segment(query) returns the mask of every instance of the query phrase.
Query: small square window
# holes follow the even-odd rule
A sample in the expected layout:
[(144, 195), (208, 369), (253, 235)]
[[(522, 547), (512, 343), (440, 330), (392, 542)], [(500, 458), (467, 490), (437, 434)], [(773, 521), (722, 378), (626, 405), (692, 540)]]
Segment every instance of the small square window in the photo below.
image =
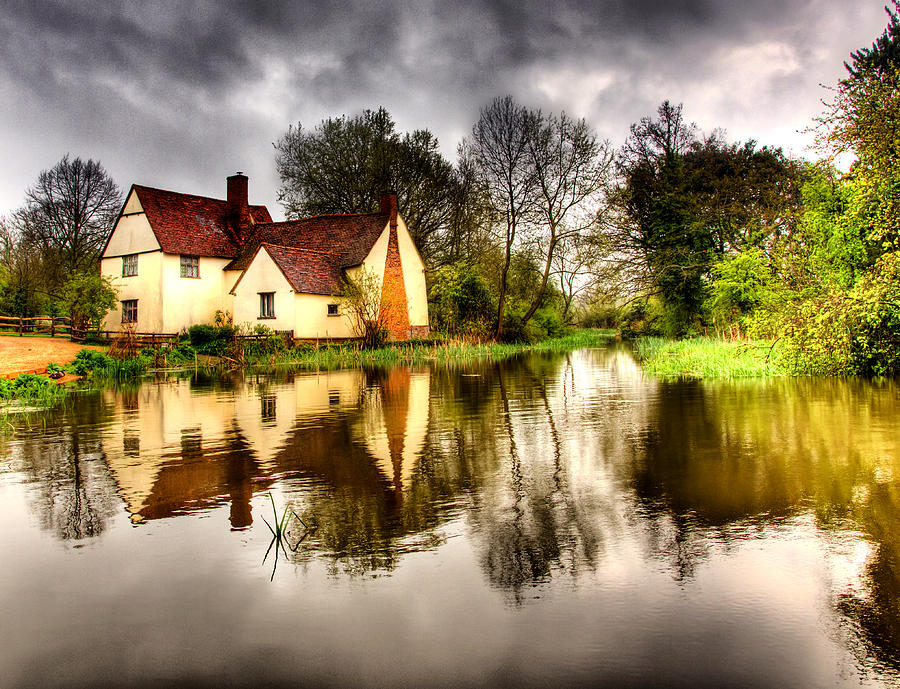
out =
[(122, 277), (135, 276), (138, 274), (138, 254), (130, 254), (122, 257)]
[(260, 299), (260, 314), (259, 318), (275, 318), (274, 307), (274, 292), (267, 292), (265, 293), (259, 293)]
[(199, 256), (180, 255), (180, 273), (181, 277), (194, 278), (199, 278)]
[(138, 299), (122, 300), (122, 323), (136, 323), (138, 318), (138, 313), (137, 309)]
[(339, 305), (335, 303), (327, 304), (327, 316), (339, 316)]

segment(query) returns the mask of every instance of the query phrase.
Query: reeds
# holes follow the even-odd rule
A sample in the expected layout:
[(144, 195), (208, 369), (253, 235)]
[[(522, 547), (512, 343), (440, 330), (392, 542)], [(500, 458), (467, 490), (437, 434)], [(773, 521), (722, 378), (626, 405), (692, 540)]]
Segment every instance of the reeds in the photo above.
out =
[[(273, 535), (263, 559), (264, 565), (274, 546), (275, 549), (275, 560), (270, 581), (274, 579), (278, 558), (279, 548), (287, 558), (288, 556), (286, 545), (292, 552), (296, 552), (302, 542), (318, 528), (316, 524), (307, 525), (292, 508), (286, 506), (283, 511), (280, 520), (273, 496), (269, 493), (273, 511), (273, 520), (274, 526), (263, 516), (261, 517)], [(291, 516), (304, 530), (295, 537), (295, 542), (291, 543), (290, 539), (294, 535), (289, 527), (292, 523)]]

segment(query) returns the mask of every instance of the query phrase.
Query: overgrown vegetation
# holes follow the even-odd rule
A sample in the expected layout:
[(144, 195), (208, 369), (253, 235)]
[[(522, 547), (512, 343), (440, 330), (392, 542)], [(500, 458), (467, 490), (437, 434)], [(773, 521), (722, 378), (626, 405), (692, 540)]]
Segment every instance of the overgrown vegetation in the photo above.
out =
[(50, 407), (64, 398), (66, 393), (63, 388), (47, 377), (35, 374), (25, 373), (18, 376), (14, 379), (0, 378), (0, 404), (7, 410), (10, 404), (15, 404), (33, 407)]

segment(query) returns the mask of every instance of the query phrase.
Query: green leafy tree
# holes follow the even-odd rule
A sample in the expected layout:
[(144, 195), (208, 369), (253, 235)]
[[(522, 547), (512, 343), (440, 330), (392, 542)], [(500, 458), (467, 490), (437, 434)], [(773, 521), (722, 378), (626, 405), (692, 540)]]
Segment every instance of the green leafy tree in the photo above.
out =
[(884, 76), (890, 76), (900, 65), (900, 15), (900, 1), (892, 0), (894, 11), (885, 5), (885, 10), (889, 16), (890, 21), (882, 36), (877, 39), (870, 48), (863, 48), (853, 52), (850, 61), (844, 63), (851, 79), (858, 79), (873, 75), (877, 77)]
[(98, 330), (108, 312), (117, 306), (117, 293), (109, 278), (95, 273), (74, 273), (66, 283), (62, 291), (62, 300), (72, 320), (74, 327), (81, 329), (92, 328)]
[(644, 118), (631, 126), (631, 134), (620, 152), (617, 166), (621, 181), (615, 200), (621, 214), (617, 227), (616, 247), (637, 275), (645, 272), (648, 282), (637, 287), (642, 291), (658, 293), (670, 309), (672, 334), (683, 334), (702, 305), (703, 276), (708, 268), (713, 245), (710, 235), (697, 231), (685, 170), (684, 157), (696, 140), (696, 125), (684, 122), (681, 105), (676, 106), (667, 101), (657, 109), (657, 119)]
[(657, 294), (665, 304), (667, 329), (671, 335), (680, 335), (700, 325), (713, 266), (723, 259), (752, 247), (770, 254), (778, 252), (780, 243), (794, 232), (801, 201), (800, 187), (801, 165), (787, 158), (779, 149), (757, 148), (755, 142), (728, 144), (720, 132), (699, 140), (695, 125), (685, 123), (681, 108), (666, 101), (659, 107), (656, 119), (646, 118), (635, 124), (617, 162), (620, 184), (613, 199), (618, 214), (613, 226), (612, 243), (633, 276), (630, 285), (632, 293)]
[(745, 317), (759, 308), (771, 307), (774, 303), (774, 278), (767, 258), (763, 251), (753, 246), (741, 252), (724, 258), (712, 266), (712, 277), (705, 306), (712, 316), (717, 327), (741, 326)]
[(382, 107), (375, 110), (366, 110), (360, 115), (325, 119), (311, 130), (299, 125), (290, 128), (275, 145), (277, 170), (281, 180), (279, 198), (289, 219), (328, 213), (365, 213), (378, 211), (382, 193), (390, 190), (397, 194), (399, 206), (413, 239), (428, 265), (443, 261), (457, 249), (453, 244), (470, 218), (466, 209), (472, 187), (439, 152), (437, 139), (426, 129), (400, 134), (387, 110)]

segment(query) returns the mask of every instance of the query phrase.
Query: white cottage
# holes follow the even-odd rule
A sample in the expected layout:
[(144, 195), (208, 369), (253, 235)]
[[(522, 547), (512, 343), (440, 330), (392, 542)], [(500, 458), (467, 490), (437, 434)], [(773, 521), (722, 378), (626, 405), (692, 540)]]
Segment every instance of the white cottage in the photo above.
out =
[(115, 281), (120, 307), (108, 315), (105, 328), (112, 331), (131, 326), (136, 332), (175, 333), (196, 324), (212, 323), (218, 310), (232, 314), (235, 324), (264, 324), (273, 329), (293, 331), (296, 338), (340, 339), (354, 336), (349, 320), (341, 314), (338, 295), (343, 277), (364, 269), (381, 277), (384, 300), (391, 300), (390, 334), (394, 340), (428, 335), (428, 314), (423, 262), (398, 211), (395, 194), (382, 194), (380, 213), (327, 215), (286, 222), (273, 222), (266, 207), (248, 205), (248, 178), (239, 173), (227, 179), (227, 199), (220, 200), (133, 185), (101, 258), (101, 272)]

